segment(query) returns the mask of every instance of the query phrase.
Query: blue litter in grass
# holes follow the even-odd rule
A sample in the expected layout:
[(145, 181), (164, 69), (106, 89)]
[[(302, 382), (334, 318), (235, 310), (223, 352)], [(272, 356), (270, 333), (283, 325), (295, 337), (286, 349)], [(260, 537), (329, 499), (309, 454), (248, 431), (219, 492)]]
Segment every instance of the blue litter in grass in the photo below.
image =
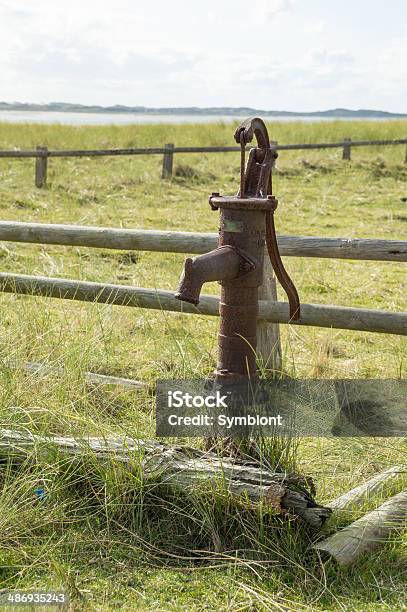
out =
[(43, 500), (46, 498), (47, 494), (45, 488), (41, 487), (37, 487), (34, 491), (35, 494), (39, 500)]

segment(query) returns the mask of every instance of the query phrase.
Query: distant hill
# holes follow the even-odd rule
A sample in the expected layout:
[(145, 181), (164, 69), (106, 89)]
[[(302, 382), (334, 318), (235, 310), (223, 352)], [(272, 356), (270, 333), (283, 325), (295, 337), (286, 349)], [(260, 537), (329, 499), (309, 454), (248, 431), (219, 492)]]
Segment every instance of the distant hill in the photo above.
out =
[(304, 112), (298, 112), (256, 109), (248, 107), (161, 107), (154, 108), (141, 106), (134, 107), (121, 105), (106, 106), (74, 104), (59, 102), (54, 102), (47, 104), (40, 104), (13, 102), (14, 103), (0, 102), (0, 110), (19, 111), (73, 112), (90, 113), (126, 113), (182, 115), (215, 115), (242, 116), (258, 115), (269, 117), (277, 116), (306, 117), (349, 118), (407, 118), (407, 113), (393, 113), (379, 110), (363, 109), (354, 110), (339, 108), (322, 111)]

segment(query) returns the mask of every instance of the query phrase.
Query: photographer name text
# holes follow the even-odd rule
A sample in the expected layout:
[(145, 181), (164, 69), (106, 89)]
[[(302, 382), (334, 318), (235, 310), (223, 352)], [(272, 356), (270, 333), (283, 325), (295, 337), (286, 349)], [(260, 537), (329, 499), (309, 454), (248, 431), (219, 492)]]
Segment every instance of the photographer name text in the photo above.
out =
[(167, 419), (168, 425), (175, 427), (211, 427), (215, 426), (224, 427), (228, 429), (235, 427), (260, 426), (283, 426), (283, 417), (279, 414), (274, 416), (254, 415), (248, 414), (239, 416), (235, 415), (231, 416), (230, 415), (220, 414), (216, 416), (212, 416), (207, 414), (199, 414), (192, 416), (181, 416), (174, 414), (170, 414)]

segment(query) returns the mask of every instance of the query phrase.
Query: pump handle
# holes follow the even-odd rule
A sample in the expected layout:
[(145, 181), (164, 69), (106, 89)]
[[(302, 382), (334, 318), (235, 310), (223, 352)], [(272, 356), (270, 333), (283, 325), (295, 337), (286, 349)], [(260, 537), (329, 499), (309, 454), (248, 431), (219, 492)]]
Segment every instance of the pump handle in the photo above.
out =
[[(240, 197), (244, 197), (245, 186), (251, 183), (249, 175), (253, 167), (253, 162), (250, 158), (246, 167), (244, 163), (245, 159), (245, 149), (246, 145), (253, 140), (254, 135), (257, 141), (257, 147), (255, 151), (256, 164), (266, 164), (271, 158), (267, 154), (270, 149), (270, 142), (267, 128), (263, 120), (257, 117), (251, 117), (242, 122), (236, 130), (234, 135), (235, 141), (241, 145), (241, 166)], [(299, 320), (300, 316), (300, 302), (297, 290), (286, 270), (280, 256), (275, 229), (274, 218), (274, 210), (266, 211), (266, 244), (271, 263), (277, 278), (288, 296), (289, 306), (290, 320)], [(260, 173), (260, 177), (266, 179), (267, 183), (265, 187), (268, 196), (272, 196), (272, 163), (270, 165), (268, 177), (264, 177), (264, 173)]]

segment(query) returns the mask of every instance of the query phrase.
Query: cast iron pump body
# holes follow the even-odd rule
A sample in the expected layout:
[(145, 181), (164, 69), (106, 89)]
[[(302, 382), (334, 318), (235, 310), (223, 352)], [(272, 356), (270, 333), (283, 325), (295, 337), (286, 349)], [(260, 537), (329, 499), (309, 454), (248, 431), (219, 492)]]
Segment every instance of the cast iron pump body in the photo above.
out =
[[(215, 250), (197, 257), (186, 259), (176, 298), (197, 305), (204, 282), (219, 281), (221, 285), (219, 345), (218, 360), (215, 376), (219, 381), (230, 382), (256, 377), (256, 325), (258, 313), (258, 288), (263, 282), (264, 248), (266, 244), (276, 276), (287, 293), (289, 304), (290, 320), (298, 320), (300, 315), (300, 305), (297, 292), (281, 261), (275, 232), (273, 215), (278, 203), (272, 193), (272, 167), (278, 153), (271, 148), (266, 126), (260, 118), (249, 118), (238, 127), (234, 135), (235, 139), (241, 146), (241, 173), (240, 188), (236, 196), (220, 196), (217, 192), (210, 195), (209, 202), (212, 210), (220, 210), (219, 246)], [(252, 141), (254, 135), (257, 141), (257, 147), (250, 150), (247, 164), (245, 168), (245, 145)]]

